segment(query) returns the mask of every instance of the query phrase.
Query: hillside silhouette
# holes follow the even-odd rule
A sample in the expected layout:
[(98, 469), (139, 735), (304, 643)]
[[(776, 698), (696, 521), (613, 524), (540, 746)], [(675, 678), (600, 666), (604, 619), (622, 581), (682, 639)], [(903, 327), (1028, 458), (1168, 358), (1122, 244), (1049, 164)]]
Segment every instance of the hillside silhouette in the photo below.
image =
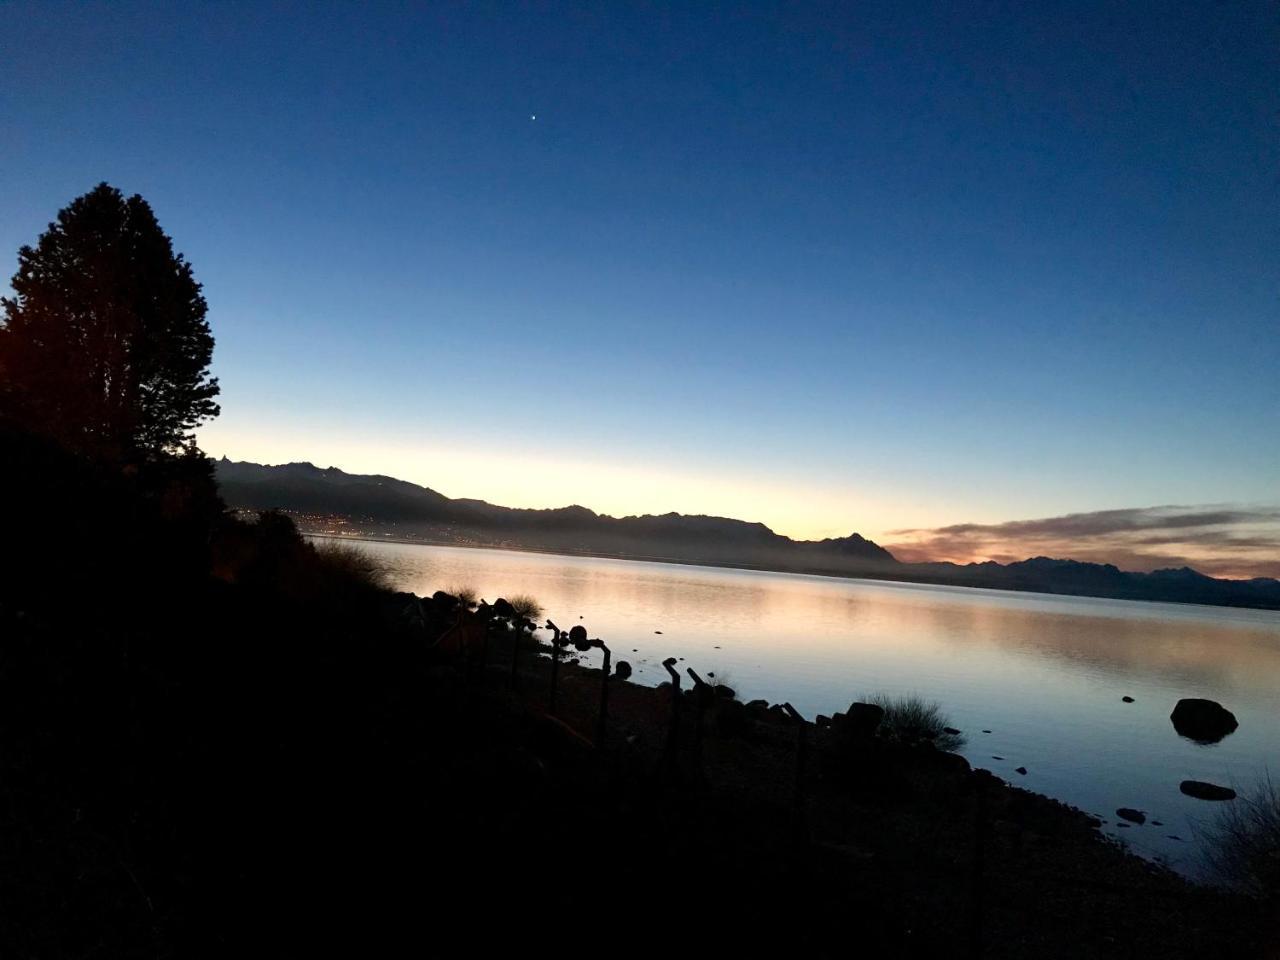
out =
[(721, 517), (677, 514), (613, 517), (576, 505), (551, 509), (509, 508), (474, 499), (450, 498), (434, 490), (388, 476), (349, 474), (335, 467), (321, 468), (306, 462), (271, 466), (222, 458), (214, 464), (221, 495), (231, 507), (256, 510), (280, 509), (297, 516), (304, 530), (323, 533), (332, 517), (347, 520), (349, 532), (430, 542), (518, 548), (629, 559), (647, 559), (803, 573), (1110, 598), (1280, 609), (1280, 582), (1272, 578), (1233, 580), (1214, 578), (1186, 567), (1145, 572), (1122, 571), (1114, 565), (1041, 557), (1010, 563), (900, 562), (886, 549), (858, 534), (818, 541), (796, 541), (757, 523)]

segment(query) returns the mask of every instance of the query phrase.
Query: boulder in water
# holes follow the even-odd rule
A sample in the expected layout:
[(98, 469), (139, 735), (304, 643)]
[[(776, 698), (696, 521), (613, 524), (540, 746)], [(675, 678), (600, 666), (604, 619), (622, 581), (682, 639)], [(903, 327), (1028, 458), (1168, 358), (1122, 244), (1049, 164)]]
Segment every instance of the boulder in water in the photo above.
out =
[(1226, 801), (1235, 799), (1238, 794), (1232, 789), (1206, 782), (1190, 780), (1185, 780), (1180, 783), (1180, 791), (1184, 794), (1199, 799), (1209, 801)]
[(1234, 715), (1220, 704), (1211, 700), (1195, 698), (1186, 698), (1178, 701), (1170, 717), (1176, 731), (1182, 736), (1202, 744), (1217, 743), (1238, 728), (1238, 723)]
[(1116, 810), (1116, 815), (1123, 820), (1138, 824), (1144, 824), (1146, 821), (1146, 815), (1141, 811), (1131, 808), (1120, 808)]

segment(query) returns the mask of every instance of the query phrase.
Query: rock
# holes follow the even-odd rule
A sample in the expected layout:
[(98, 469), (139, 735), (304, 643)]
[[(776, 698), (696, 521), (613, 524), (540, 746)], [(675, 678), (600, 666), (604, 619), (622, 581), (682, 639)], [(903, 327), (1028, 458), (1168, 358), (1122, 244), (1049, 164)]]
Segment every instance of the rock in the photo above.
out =
[(1130, 696), (1122, 696), (1122, 702), (1127, 703), (1132, 703), (1136, 701)]
[(617, 679), (624, 680), (629, 679), (632, 674), (632, 667), (626, 660), (620, 660), (614, 666), (614, 675)]
[(732, 700), (736, 699), (736, 691), (732, 688), (723, 684), (718, 684), (713, 688), (716, 697), (721, 699)]
[(1019, 766), (1021, 767), (1016, 768), (1015, 772), (1021, 775), (1027, 775), (1027, 768)]
[(515, 615), (515, 609), (505, 598), (499, 597), (492, 606), (493, 611), (496, 616), (504, 618), (508, 618)]
[(968, 775), (972, 769), (966, 759), (955, 753), (935, 749), (921, 751), (917, 756), (917, 760), (927, 768), (960, 776)]
[(1235, 799), (1238, 794), (1232, 789), (1205, 782), (1192, 780), (1185, 780), (1180, 783), (1180, 791), (1184, 794), (1199, 799), (1209, 801), (1226, 801)]
[(718, 702), (715, 718), (716, 725), (721, 735), (732, 736), (745, 735), (751, 726), (746, 707), (737, 701), (725, 699)]
[(1163, 826), (1163, 822), (1156, 820), (1152, 820), (1150, 825), (1157, 826)]
[(1119, 828), (1128, 829), (1132, 827), (1131, 823), (1121, 822), (1115, 825)]
[(999, 761), (1003, 761), (1005, 758), (1001, 756), (992, 755), (991, 759)]
[(961, 735), (961, 730), (951, 727), (944, 727), (944, 732), (951, 735), (956, 736)]
[(458, 602), (458, 598), (441, 590), (437, 590), (432, 595), (431, 600), (436, 603), (447, 606), (452, 606)]
[(817, 727), (822, 728), (830, 726), (832, 722), (832, 717), (820, 714), (815, 717), (815, 723)]
[(1218, 742), (1238, 728), (1238, 723), (1234, 715), (1220, 704), (1212, 700), (1193, 698), (1180, 699), (1170, 716), (1176, 731), (1182, 736), (1202, 744), (1209, 744)]
[(766, 700), (758, 699), (750, 701), (746, 704), (746, 708), (750, 716), (756, 719), (762, 719), (767, 713), (769, 705)]
[(1141, 811), (1130, 808), (1117, 808), (1116, 815), (1122, 819), (1138, 824), (1144, 824), (1146, 821), (1146, 815)]
[(663, 632), (659, 630), (655, 630), (654, 633), (656, 635), (661, 635), (664, 633)]
[(981, 732), (985, 734), (990, 734), (992, 731), (988, 729), (983, 729)]
[(870, 737), (875, 734), (884, 716), (884, 709), (874, 704), (853, 702), (844, 715), (836, 714), (832, 719), (833, 726), (837, 726), (842, 734), (857, 737)]
[(574, 626), (569, 632), (569, 640), (580, 650), (584, 650), (589, 649), (588, 635), (585, 627), (580, 624)]

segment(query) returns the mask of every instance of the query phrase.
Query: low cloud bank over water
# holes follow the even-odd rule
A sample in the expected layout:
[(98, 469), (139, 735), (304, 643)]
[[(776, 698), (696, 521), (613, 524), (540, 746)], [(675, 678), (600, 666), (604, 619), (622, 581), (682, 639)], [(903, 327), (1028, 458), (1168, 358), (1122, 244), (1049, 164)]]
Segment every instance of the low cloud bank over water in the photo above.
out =
[(893, 536), (903, 538), (887, 545), (898, 559), (909, 562), (948, 560), (959, 563), (989, 560), (1007, 563), (1038, 555), (1114, 564), (1124, 569), (1144, 571), (1188, 565), (1215, 576), (1244, 578), (1265, 576), (1280, 577), (1280, 506), (1212, 505), (1190, 506), (1167, 505), (1068, 514), (1063, 516), (988, 524), (964, 523), (929, 529), (916, 528), (891, 531)]

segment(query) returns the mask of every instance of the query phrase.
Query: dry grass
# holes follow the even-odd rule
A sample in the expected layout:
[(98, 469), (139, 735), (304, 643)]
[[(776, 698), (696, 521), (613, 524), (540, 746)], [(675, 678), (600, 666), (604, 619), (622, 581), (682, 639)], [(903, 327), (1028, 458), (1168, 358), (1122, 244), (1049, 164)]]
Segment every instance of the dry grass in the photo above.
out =
[(538, 621), (543, 616), (543, 608), (535, 598), (527, 594), (518, 594), (507, 598), (518, 616), (531, 621)]
[(353, 586), (370, 590), (388, 590), (392, 588), (392, 579), (385, 563), (367, 551), (353, 544), (328, 539), (313, 542), (312, 546), (323, 570), (327, 576)]
[(1235, 800), (1223, 802), (1215, 818), (1197, 829), (1208, 873), (1222, 885), (1244, 894), (1264, 900), (1280, 898), (1280, 792), (1267, 773), (1251, 790), (1242, 792)]
[(447, 588), (445, 592), (457, 598), (462, 606), (469, 609), (476, 607), (479, 600), (479, 593), (475, 587), (468, 585), (457, 585)]
[(936, 701), (927, 701), (916, 694), (894, 697), (884, 694), (875, 694), (865, 701), (881, 707), (885, 711), (879, 730), (881, 736), (898, 742), (914, 744), (930, 741), (938, 750), (955, 751), (964, 746), (966, 739), (962, 734), (948, 733), (946, 729), (952, 723)]

